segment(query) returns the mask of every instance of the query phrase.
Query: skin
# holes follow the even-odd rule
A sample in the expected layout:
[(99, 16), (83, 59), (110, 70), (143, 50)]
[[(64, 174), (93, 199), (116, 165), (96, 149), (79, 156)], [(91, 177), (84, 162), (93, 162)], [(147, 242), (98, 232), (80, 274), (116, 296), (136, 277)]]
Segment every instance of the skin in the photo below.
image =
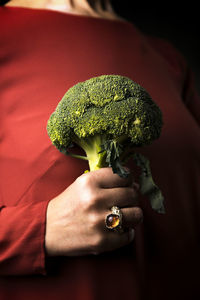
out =
[[(58, 196), (49, 201), (46, 218), (46, 226), (45, 245), (47, 256), (76, 256), (92, 254), (96, 255), (103, 252), (112, 251), (128, 244), (134, 239), (134, 230), (141, 222), (143, 218), (143, 214), (138, 202), (138, 184), (135, 183), (131, 175), (125, 179), (121, 178), (112, 172), (111, 168), (103, 168), (99, 170), (84, 174), (78, 178)], [(89, 1), (85, 0), (36, 0), (32, 1), (28, 0), (13, 0), (6, 5), (9, 6), (18, 6), (30, 8), (55, 9), (74, 14), (87, 15), (100, 18), (119, 19), (119, 17), (114, 13), (109, 0), (104, 0), (104, 5), (102, 5), (102, 1), (98, 0)], [(123, 216), (123, 224), (124, 232), (122, 233), (111, 231), (105, 227), (105, 219), (107, 215), (111, 213), (110, 208), (113, 206), (120, 206)]]
[(48, 9), (56, 10), (68, 13), (82, 15), (91, 16), (99, 18), (114, 19), (121, 19), (114, 11), (110, 2), (110, 0), (33, 0), (11, 0), (5, 5), (8, 6), (17, 6), (29, 8)]

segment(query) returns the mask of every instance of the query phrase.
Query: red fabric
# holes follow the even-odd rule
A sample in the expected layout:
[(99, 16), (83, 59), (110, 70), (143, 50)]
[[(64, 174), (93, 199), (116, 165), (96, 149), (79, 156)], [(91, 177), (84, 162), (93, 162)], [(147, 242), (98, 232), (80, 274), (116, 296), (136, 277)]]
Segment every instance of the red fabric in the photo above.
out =
[[(199, 240), (200, 234), (200, 132), (197, 124), (199, 120), (200, 102), (191, 83), (188, 69), (182, 56), (170, 45), (161, 40), (149, 38), (140, 33), (132, 24), (126, 22), (103, 20), (90, 17), (77, 16), (51, 11), (0, 7), (0, 58), (1, 62), (0, 71), (1, 112), (0, 127), (0, 261), (0, 299), (73, 299), (115, 299), (158, 300), (196, 299), (200, 297), (199, 276), (200, 260), (199, 256), (200, 250)], [(49, 117), (68, 88), (76, 83), (101, 74), (121, 74), (129, 77), (143, 86), (163, 110), (164, 126), (161, 138), (153, 144), (140, 150), (150, 159), (155, 180), (164, 193), (165, 199), (166, 215), (160, 215), (152, 211), (147, 200), (142, 197), (141, 202), (144, 212), (144, 221), (137, 230), (134, 242), (129, 246), (122, 249), (95, 257), (65, 258), (45, 258), (44, 244), (46, 207), (48, 202), (71, 184), (87, 167), (86, 163), (63, 155), (52, 146), (46, 132), (46, 124)]]

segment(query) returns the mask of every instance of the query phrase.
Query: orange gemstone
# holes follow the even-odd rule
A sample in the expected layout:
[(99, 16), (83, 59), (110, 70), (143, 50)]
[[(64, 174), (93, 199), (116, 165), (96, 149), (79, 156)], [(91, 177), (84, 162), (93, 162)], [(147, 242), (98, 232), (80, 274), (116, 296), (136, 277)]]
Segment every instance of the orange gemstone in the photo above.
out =
[(120, 221), (119, 216), (111, 214), (107, 217), (106, 222), (107, 226), (110, 228), (115, 228), (119, 225)]

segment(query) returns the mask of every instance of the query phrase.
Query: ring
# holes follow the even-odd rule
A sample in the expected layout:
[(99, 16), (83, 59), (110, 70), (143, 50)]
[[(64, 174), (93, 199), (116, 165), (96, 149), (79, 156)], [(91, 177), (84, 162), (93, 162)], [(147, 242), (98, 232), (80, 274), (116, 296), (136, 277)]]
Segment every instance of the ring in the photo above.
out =
[(110, 230), (118, 231), (122, 231), (122, 213), (120, 208), (116, 206), (113, 206), (111, 209), (112, 214), (107, 215), (105, 222), (106, 224), (106, 228), (108, 228)]

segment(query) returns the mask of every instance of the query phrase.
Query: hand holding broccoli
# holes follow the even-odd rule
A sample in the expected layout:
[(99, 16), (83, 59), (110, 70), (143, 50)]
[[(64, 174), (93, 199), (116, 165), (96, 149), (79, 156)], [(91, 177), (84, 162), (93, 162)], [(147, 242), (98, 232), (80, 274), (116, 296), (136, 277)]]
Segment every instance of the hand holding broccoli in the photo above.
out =
[[(102, 168), (102, 169), (82, 175), (75, 180), (68, 188), (55, 198), (50, 201), (47, 210), (47, 217), (45, 243), (46, 253), (50, 256), (76, 256), (92, 254), (99, 254), (103, 252), (111, 251), (129, 244), (133, 240), (134, 228), (142, 221), (143, 215), (142, 210), (138, 205), (137, 192), (138, 188), (130, 174), (127, 178), (122, 178), (112, 172), (111, 168)], [(110, 212), (110, 208), (114, 205), (122, 207), (124, 232), (119, 234), (109, 230), (105, 230), (105, 218)]]

